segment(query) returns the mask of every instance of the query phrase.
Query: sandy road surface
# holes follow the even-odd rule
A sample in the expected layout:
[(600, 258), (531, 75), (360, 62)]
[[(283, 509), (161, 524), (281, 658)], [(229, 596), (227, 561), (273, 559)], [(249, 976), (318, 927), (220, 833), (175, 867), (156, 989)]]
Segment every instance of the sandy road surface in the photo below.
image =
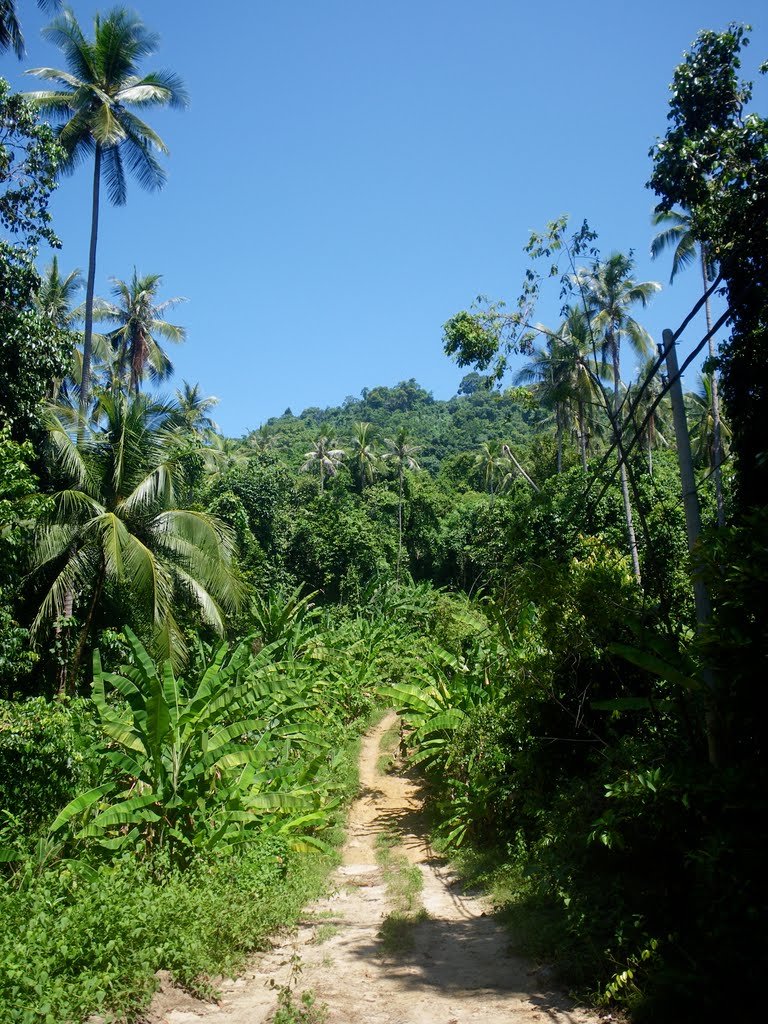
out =
[[(327, 1009), (327, 1024), (469, 1024), (473, 1022), (508, 1024), (588, 1024), (598, 1018), (570, 1006), (561, 995), (536, 987), (541, 984), (529, 963), (508, 953), (508, 936), (485, 912), (480, 899), (462, 893), (456, 880), (430, 849), (423, 834), (418, 788), (408, 777), (378, 772), (381, 738), (396, 720), (391, 713), (363, 739), (360, 768), (361, 794), (351, 809), (343, 862), (332, 879), (333, 894), (310, 905), (297, 931), (267, 953), (254, 956), (243, 978), (222, 983), (222, 999), (218, 1005), (199, 1003), (165, 984), (153, 1000), (150, 1024), (261, 1024), (270, 1020), (276, 1005), (276, 988), (289, 982), (292, 960), (302, 963), (296, 991), (310, 990)], [(429, 917), (412, 927), (410, 949), (385, 954), (378, 933), (391, 908), (375, 853), (375, 837), (384, 830), (401, 836), (402, 850), (423, 874), (422, 903)]]

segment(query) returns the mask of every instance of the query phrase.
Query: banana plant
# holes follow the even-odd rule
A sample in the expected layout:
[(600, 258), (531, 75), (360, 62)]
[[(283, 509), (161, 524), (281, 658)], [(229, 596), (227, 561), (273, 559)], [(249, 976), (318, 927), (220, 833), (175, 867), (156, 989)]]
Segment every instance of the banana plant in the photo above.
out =
[(183, 679), (177, 678), (169, 661), (158, 668), (133, 632), (124, 630), (134, 659), (115, 673), (104, 671), (97, 651), (94, 655), (93, 699), (107, 743), (103, 753), (113, 775), (101, 785), (75, 798), (62, 810), (52, 826), (53, 833), (77, 822), (76, 839), (91, 839), (108, 850), (142, 842), (146, 847), (167, 846), (176, 862), (188, 861), (196, 850), (226, 850), (264, 831), (266, 821), (273, 819), (289, 831), (291, 819), (301, 818), (301, 825), (317, 824), (321, 800), (309, 781), (322, 752), (303, 759), (297, 758), (297, 746), (308, 746), (295, 718), (304, 705), (295, 693), (267, 684), (263, 678), (267, 660), (262, 651), (261, 665), (254, 666), (249, 646), (243, 643), (231, 652), (223, 645), (202, 674), (195, 689), (189, 695)]

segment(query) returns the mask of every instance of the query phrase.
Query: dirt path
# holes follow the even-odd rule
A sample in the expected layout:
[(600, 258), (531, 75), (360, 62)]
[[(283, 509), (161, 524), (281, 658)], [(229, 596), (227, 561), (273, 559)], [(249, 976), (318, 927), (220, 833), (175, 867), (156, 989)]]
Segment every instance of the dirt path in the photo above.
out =
[[(485, 913), (481, 900), (462, 893), (457, 881), (429, 848), (424, 837), (418, 788), (409, 778), (379, 772), (380, 740), (397, 720), (391, 713), (363, 739), (360, 767), (361, 795), (351, 809), (343, 861), (332, 880), (333, 894), (309, 906), (298, 930), (269, 953), (255, 956), (244, 978), (223, 983), (220, 1005), (202, 1004), (164, 984), (153, 1003), (151, 1022), (163, 1024), (261, 1024), (270, 1020), (276, 1005), (276, 989), (289, 983), (293, 964), (302, 966), (293, 999), (297, 1004), (301, 990), (312, 990), (318, 1004), (327, 1005), (327, 1024), (467, 1024), (471, 1022), (583, 1024), (597, 1019), (582, 1011), (569, 1008), (565, 998), (540, 987), (541, 981), (527, 962), (509, 954), (507, 934)], [(378, 934), (392, 906), (376, 855), (376, 837), (384, 832), (398, 836), (405, 855), (423, 874), (421, 902), (428, 917), (408, 927), (409, 948), (387, 953)]]

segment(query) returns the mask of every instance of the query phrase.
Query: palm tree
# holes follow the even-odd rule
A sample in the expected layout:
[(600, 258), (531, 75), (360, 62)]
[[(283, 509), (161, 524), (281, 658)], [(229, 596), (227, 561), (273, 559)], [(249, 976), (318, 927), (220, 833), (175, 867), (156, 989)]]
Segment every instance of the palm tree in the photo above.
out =
[[(35, 308), (40, 315), (62, 330), (71, 331), (75, 322), (79, 319), (79, 311), (73, 308), (75, 294), (82, 286), (82, 279), (79, 268), (72, 271), (64, 278), (59, 271), (58, 258), (54, 254), (52, 261), (44, 270), (36, 293), (33, 299)], [(72, 359), (69, 372), (74, 376), (77, 371), (79, 353), (73, 336)], [(52, 380), (50, 397), (56, 399), (62, 384), (62, 379)]]
[(399, 586), (402, 550), (403, 528), (403, 483), (405, 470), (417, 471), (421, 468), (416, 458), (416, 454), (420, 451), (420, 447), (411, 443), (410, 436), (407, 427), (400, 427), (394, 439), (384, 439), (389, 450), (382, 456), (383, 460), (392, 462), (397, 466), (398, 486), (398, 551), (396, 571), (396, 582)]
[(303, 455), (305, 460), (300, 469), (306, 473), (317, 468), (319, 475), (319, 493), (323, 495), (325, 478), (334, 476), (338, 471), (345, 454), (344, 450), (336, 447), (338, 441), (330, 440), (326, 435), (321, 435), (316, 438), (313, 449)]
[[(694, 463), (698, 467), (706, 466), (714, 472), (720, 466), (722, 458), (727, 452), (727, 447), (730, 436), (730, 430), (726, 420), (718, 420), (718, 448), (715, 438), (714, 404), (712, 398), (712, 374), (700, 374), (698, 391), (686, 396), (692, 412), (690, 430)], [(720, 509), (718, 505), (718, 523), (720, 515)]]
[(257, 452), (262, 454), (274, 450), (277, 446), (277, 439), (271, 428), (267, 424), (263, 424), (256, 430), (251, 432), (248, 438), (248, 444)]
[(155, 299), (163, 275), (151, 273), (140, 278), (135, 268), (130, 283), (113, 277), (112, 294), (119, 301), (115, 304), (97, 298), (93, 313), (95, 320), (116, 322), (120, 325), (106, 336), (117, 354), (118, 374), (123, 378), (129, 367), (128, 391), (137, 392), (147, 372), (154, 382), (165, 381), (173, 372), (173, 365), (158, 341), (158, 337), (174, 343), (181, 343), (186, 337), (185, 329), (167, 322), (163, 317), (166, 311), (187, 300), (178, 296), (158, 303)]
[(653, 476), (653, 450), (660, 446), (667, 447), (668, 443), (664, 435), (669, 422), (669, 400), (662, 399), (651, 412), (651, 410), (662, 391), (662, 382), (658, 372), (648, 379), (650, 372), (657, 361), (651, 356), (639, 369), (636, 382), (632, 384), (628, 390), (628, 397), (632, 405), (634, 427), (646, 449), (649, 475)]
[(508, 458), (503, 451), (501, 441), (490, 441), (482, 443), (480, 451), (475, 457), (475, 465), (482, 474), (484, 484), (490, 496), (490, 502), (493, 506), (496, 489), (495, 483), (498, 476), (504, 472), (508, 463)]
[(90, 396), (94, 292), (101, 180), (103, 176), (111, 203), (122, 206), (126, 201), (127, 185), (125, 164), (145, 189), (157, 189), (163, 186), (166, 176), (155, 154), (168, 152), (161, 138), (129, 109), (161, 106), (184, 107), (188, 99), (180, 78), (167, 70), (139, 76), (138, 63), (157, 49), (158, 37), (147, 29), (137, 15), (117, 6), (104, 17), (95, 15), (93, 41), (87, 40), (72, 11), (66, 10), (42, 31), (63, 52), (68, 70), (40, 67), (26, 72), (59, 84), (64, 89), (35, 92), (28, 95), (39, 109), (59, 122), (58, 139), (66, 155), (59, 169), (70, 174), (85, 157), (93, 156), (94, 164), (92, 192), (91, 230), (85, 308), (85, 322), (80, 400), (81, 420), (84, 420)]
[(209, 441), (204, 450), (207, 473), (211, 481), (225, 474), (245, 469), (254, 455), (253, 451), (240, 439), (227, 438), (218, 433), (214, 433), (209, 436)]
[[(25, 52), (25, 44), (18, 19), (15, 0), (0, 0), (0, 53), (12, 49), (19, 59), (23, 59)], [(61, 0), (37, 0), (37, 6), (42, 10), (53, 10), (61, 7)]]
[(203, 397), (199, 383), (191, 385), (184, 379), (181, 389), (176, 389), (176, 410), (173, 415), (174, 422), (191, 434), (196, 434), (202, 438), (208, 438), (211, 434), (219, 429), (215, 421), (210, 417), (209, 413), (219, 402), (219, 398), (215, 396)]
[(50, 264), (46, 267), (41, 276), (41, 282), (34, 299), (35, 307), (40, 314), (61, 328), (69, 329), (79, 317), (78, 311), (74, 308), (74, 294), (82, 288), (83, 280), (79, 268), (72, 270), (66, 277), (62, 277), (59, 270), (58, 257), (54, 255)]
[(353, 430), (351, 463), (355, 466), (361, 494), (367, 482), (371, 484), (375, 479), (379, 458), (373, 446), (373, 440), (374, 428), (370, 422), (361, 421), (355, 424)]
[(599, 337), (604, 356), (611, 362), (613, 382), (612, 416), (614, 437), (618, 447), (621, 490), (634, 574), (638, 584), (641, 580), (637, 543), (634, 529), (626, 468), (621, 441), (621, 407), (620, 394), (621, 384), (620, 351), (621, 341), (624, 336), (639, 355), (645, 356), (651, 347), (651, 339), (647, 332), (629, 313), (630, 308), (638, 302), (644, 306), (661, 287), (657, 282), (637, 282), (631, 276), (634, 261), (623, 253), (614, 253), (604, 262), (594, 264), (591, 269), (582, 268), (577, 272), (576, 281), (584, 297), (592, 331)]
[(127, 604), (140, 619), (153, 623), (157, 656), (184, 662), (187, 642), (173, 612), (182, 594), (197, 609), (202, 620), (222, 633), (225, 613), (237, 610), (243, 595), (230, 567), (233, 545), (230, 529), (210, 514), (179, 508), (176, 499), (184, 485), (186, 455), (171, 424), (172, 408), (140, 395), (115, 394), (102, 399), (103, 425), (82, 437), (78, 412), (65, 406), (49, 407), (46, 424), (56, 474), (65, 485), (49, 499), (49, 506), (38, 525), (34, 542), (34, 575), (45, 580), (45, 591), (32, 631), (39, 638), (45, 624), (56, 620), (71, 600), (82, 606), (80, 636), (70, 663), (68, 689), (72, 689), (98, 608), (110, 583), (128, 595)]
[[(690, 214), (684, 211), (673, 210), (668, 212), (656, 212), (653, 217), (653, 225), (664, 227), (654, 238), (651, 245), (651, 254), (654, 259), (668, 248), (674, 249), (670, 284), (679, 271), (689, 265), (698, 257), (701, 272), (704, 294), (710, 290), (710, 269), (713, 262), (704, 243), (699, 243), (694, 236)], [(713, 431), (713, 465), (718, 523), (721, 528), (725, 525), (725, 517), (721, 470), (723, 454), (721, 419), (717, 375), (713, 368), (710, 374), (709, 395), (712, 409)], [(708, 335), (708, 351), (710, 362), (714, 363), (715, 355), (714, 339), (711, 335), (712, 321), (710, 300), (708, 296), (705, 301), (705, 315)]]
[(562, 473), (563, 437), (566, 429), (572, 429), (578, 436), (583, 472), (587, 471), (587, 440), (594, 417), (589, 414), (597, 405), (598, 391), (595, 371), (602, 372), (602, 363), (592, 369), (590, 362), (591, 337), (588, 320), (582, 310), (567, 307), (565, 319), (555, 332), (538, 325), (536, 329), (547, 337), (546, 348), (534, 350), (530, 361), (516, 375), (515, 384), (535, 383), (539, 402), (554, 409), (557, 444), (557, 473)]

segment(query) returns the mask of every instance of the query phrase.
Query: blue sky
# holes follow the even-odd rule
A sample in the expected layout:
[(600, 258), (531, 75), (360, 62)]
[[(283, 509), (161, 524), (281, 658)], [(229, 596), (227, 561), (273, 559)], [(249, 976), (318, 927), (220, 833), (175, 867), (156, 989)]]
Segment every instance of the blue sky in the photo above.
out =
[[(522, 250), (530, 231), (564, 212), (597, 228), (603, 252), (635, 249), (638, 279), (668, 281), (668, 263), (649, 259), (653, 197), (643, 186), (650, 173), (649, 147), (664, 131), (672, 71), (698, 30), (744, 20), (755, 27), (743, 70), (751, 78), (768, 54), (768, 23), (762, 3), (652, 0), (636, 5), (596, 0), (586, 5), (547, 0), (525, 6), (509, 0), (368, 0), (226, 0), (215, 8), (182, 0), (146, 0), (133, 5), (161, 38), (160, 50), (145, 68), (170, 67), (184, 78), (192, 99), (187, 112), (156, 112), (147, 117), (171, 149), (165, 190), (149, 195), (132, 182), (126, 208), (102, 207), (96, 293), (107, 294), (110, 276), (128, 279), (133, 269), (164, 274), (163, 297), (188, 296), (170, 318), (188, 328), (188, 342), (171, 352), (178, 376), (221, 398), (216, 417), (226, 435), (238, 436), (284, 410), (338, 404), (361, 389), (413, 377), (440, 399), (453, 395), (464, 372), (442, 354), (441, 325), (479, 294), (514, 300), (527, 262)], [(62, 182), (52, 204), (64, 271), (87, 265), (90, 177), (85, 167)], [(61, 66), (59, 51), (38, 36), (46, 19), (31, 0), (18, 0), (29, 52), (23, 65), (4, 54), (0, 69), (18, 89), (35, 89), (37, 81), (21, 74), (24, 66)], [(696, 298), (697, 278), (691, 270), (641, 315), (654, 338), (677, 324)], [(73, 7), (83, 27), (90, 26), (96, 6), (75, 1)], [(540, 319), (555, 322), (558, 304), (540, 310)], [(756, 106), (765, 110), (766, 82), (759, 82)], [(697, 339), (692, 334), (680, 347), (683, 357)]]

